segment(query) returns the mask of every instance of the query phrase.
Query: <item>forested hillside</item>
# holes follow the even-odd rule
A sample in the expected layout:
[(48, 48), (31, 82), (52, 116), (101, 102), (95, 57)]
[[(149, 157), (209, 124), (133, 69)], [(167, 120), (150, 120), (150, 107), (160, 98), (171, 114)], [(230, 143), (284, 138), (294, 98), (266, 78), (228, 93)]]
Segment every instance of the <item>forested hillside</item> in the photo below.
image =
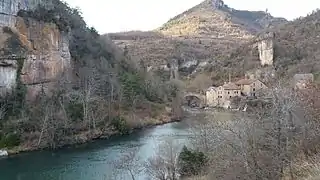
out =
[[(71, 8), (59, 0), (53, 0), (50, 8), (42, 4), (34, 10), (19, 10), (18, 18), (23, 19), (25, 24), (30, 25), (35, 21), (56, 25), (61, 33), (67, 33), (69, 37), (69, 46), (71, 57), (71, 67), (55, 80), (53, 89), (44, 89), (34, 98), (30, 100), (26, 96), (25, 85), (20, 83), (13, 92), (1, 98), (0, 144), (0, 148), (14, 148), (13, 152), (49, 147), (53, 148), (68, 144), (79, 143), (116, 133), (128, 133), (133, 128), (139, 128), (149, 125), (164, 123), (170, 121), (171, 111), (166, 106), (171, 107), (171, 100), (177, 96), (177, 89), (174, 83), (162, 81), (146, 71), (146, 67), (131, 60), (129, 56), (119, 49), (108, 39), (99, 35), (95, 29), (87, 26), (81, 15), (80, 10)], [(12, 35), (7, 54), (16, 54), (20, 52), (24, 55), (30, 53), (16, 31), (12, 28), (4, 27), (3, 31)], [(22, 71), (18, 71), (18, 80)]]

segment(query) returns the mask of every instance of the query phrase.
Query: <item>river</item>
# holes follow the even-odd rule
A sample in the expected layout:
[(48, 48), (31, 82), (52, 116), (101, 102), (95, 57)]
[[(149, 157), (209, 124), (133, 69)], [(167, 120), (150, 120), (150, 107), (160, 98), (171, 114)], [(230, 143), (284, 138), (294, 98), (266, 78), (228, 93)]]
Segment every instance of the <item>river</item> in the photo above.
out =
[[(141, 162), (143, 162), (154, 155), (159, 144), (163, 141), (171, 137), (181, 145), (187, 143), (188, 137), (188, 130), (189, 126), (186, 120), (181, 122), (173, 123), (155, 127), (137, 132), (126, 136), (116, 137), (106, 140), (101, 140), (76, 147), (61, 149), (53, 152), (49, 151), (35, 152), (27, 153), (0, 160), (0, 179), (3, 180), (108, 180), (111, 176), (114, 177), (114, 161), (120, 157), (124, 153), (137, 149), (137, 154)], [(122, 176), (122, 179), (130, 179), (127, 172), (118, 172), (117, 177)], [(147, 179), (145, 174), (141, 173), (137, 179), (139, 180), (143, 180)], [(191, 120), (194, 118), (189, 117)]]
[[(131, 180), (127, 171), (120, 172), (114, 170), (114, 162), (125, 153), (136, 150), (140, 162), (143, 163), (157, 152), (157, 148), (161, 143), (169, 138), (174, 140), (176, 144), (183, 145), (188, 143), (191, 122), (204, 120), (204, 114), (194, 110), (189, 112), (188, 118), (180, 122), (163, 125), (139, 131), (129, 135), (118, 137), (114, 137), (107, 140), (100, 140), (75, 147), (61, 149), (56, 151), (46, 151), (25, 153), (9, 158), (0, 159), (0, 180), (108, 180), (116, 178), (118, 179)], [(135, 180), (149, 180), (143, 172)], [(218, 118), (230, 118), (224, 116)]]

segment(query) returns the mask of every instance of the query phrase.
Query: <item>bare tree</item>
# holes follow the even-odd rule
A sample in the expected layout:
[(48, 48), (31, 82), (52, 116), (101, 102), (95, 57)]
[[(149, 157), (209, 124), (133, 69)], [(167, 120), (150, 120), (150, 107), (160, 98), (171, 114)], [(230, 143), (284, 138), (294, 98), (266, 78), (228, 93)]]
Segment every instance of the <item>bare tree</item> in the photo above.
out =
[(140, 161), (141, 157), (137, 156), (138, 150), (138, 148), (133, 148), (128, 152), (124, 152), (118, 160), (114, 162), (115, 166), (116, 169), (122, 171), (127, 171), (130, 176), (132, 180), (135, 180), (138, 175), (142, 172), (143, 168), (143, 166)]
[[(197, 138), (201, 148), (210, 155), (210, 168), (209, 175), (210, 179), (233, 179), (237, 178), (244, 179), (282, 179), (286, 168), (290, 168), (292, 160), (299, 152), (302, 140), (308, 123), (304, 118), (299, 116), (299, 111), (301, 108), (298, 103), (296, 93), (291, 89), (282, 87), (278, 85), (272, 89), (272, 101), (261, 101), (259, 105), (255, 105), (252, 109), (251, 113), (247, 114), (239, 114), (230, 121), (222, 123), (217, 123), (213, 126), (203, 125), (198, 127)], [(216, 144), (210, 148), (211, 142)]]
[(208, 75), (204, 74), (200, 74), (196, 76), (195, 79), (191, 81), (188, 87), (188, 90), (191, 91), (199, 93), (203, 93), (208, 88), (212, 85), (212, 81), (210, 77)]
[(179, 144), (178, 144), (171, 139), (170, 139), (159, 145), (158, 150), (156, 153), (156, 155), (147, 160), (145, 167), (146, 174), (150, 176), (150, 178), (157, 180), (177, 180), (179, 176), (178, 171), (178, 157), (180, 152), (180, 148)]
[(190, 139), (192, 143), (193, 147), (194, 147), (199, 151), (206, 153), (214, 152), (215, 147), (219, 144), (219, 138), (218, 138), (221, 133), (222, 128), (220, 127), (220, 123), (223, 123), (217, 119), (215, 119), (215, 115), (213, 114), (211, 115), (207, 115), (202, 118), (202, 120), (190, 122), (190, 135), (191, 133)]

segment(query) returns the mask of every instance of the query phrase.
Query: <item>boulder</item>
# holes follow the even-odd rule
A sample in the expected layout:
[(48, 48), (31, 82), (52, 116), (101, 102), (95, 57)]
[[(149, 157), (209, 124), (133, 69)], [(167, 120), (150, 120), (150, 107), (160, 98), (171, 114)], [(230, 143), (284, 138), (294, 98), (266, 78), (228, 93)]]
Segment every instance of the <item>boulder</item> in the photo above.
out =
[(0, 150), (0, 157), (4, 157), (8, 156), (8, 152), (5, 150)]

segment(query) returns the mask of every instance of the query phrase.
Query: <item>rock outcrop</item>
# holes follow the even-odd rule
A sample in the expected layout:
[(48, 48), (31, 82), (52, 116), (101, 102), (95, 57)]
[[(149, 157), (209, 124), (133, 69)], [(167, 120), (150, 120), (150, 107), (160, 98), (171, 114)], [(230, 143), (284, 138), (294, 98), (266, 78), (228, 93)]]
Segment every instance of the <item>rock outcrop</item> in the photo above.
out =
[(271, 32), (270, 34), (267, 34), (258, 40), (257, 44), (259, 53), (259, 57), (262, 66), (267, 65), (273, 65), (274, 57), (274, 47), (273, 40), (274, 36)]
[(221, 0), (212, 0), (212, 6), (214, 9), (218, 9), (224, 6), (224, 2)]
[(4, 45), (1, 49), (0, 60), (0, 87), (2, 92), (6, 92), (13, 89), (19, 82), (27, 86), (27, 97), (32, 99), (36, 95), (43, 90), (49, 90), (53, 83), (63, 75), (70, 68), (70, 64), (69, 39), (68, 33), (61, 32), (55, 24), (42, 22), (29, 18), (22, 18), (17, 16), (19, 10), (33, 10), (38, 4), (42, 4), (49, 8), (50, 4), (49, 0), (29, 0), (25, 1), (19, 0), (1, 0), (2, 5), (0, 9), (0, 26), (3, 30), (0, 36), (0, 40)]

